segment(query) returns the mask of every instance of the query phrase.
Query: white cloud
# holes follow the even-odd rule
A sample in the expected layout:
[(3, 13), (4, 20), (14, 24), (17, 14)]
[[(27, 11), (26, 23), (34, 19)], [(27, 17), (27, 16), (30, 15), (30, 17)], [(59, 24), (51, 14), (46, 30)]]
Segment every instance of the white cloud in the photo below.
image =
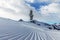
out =
[(38, 0), (41, 2), (60, 2), (60, 0)]
[(33, 3), (35, 1), (33, 0), (25, 0), (25, 1)]
[(9, 18), (15, 20), (21, 19), (28, 20), (29, 18), (29, 14), (28, 16), (30, 8), (24, 3), (24, 0), (0, 0), (0, 17), (2, 17)]
[(31, 3), (38, 2), (42, 2), (51, 3), (56, 2), (56, 3), (60, 2), (60, 0), (26, 0), (29, 2), (33, 2)]
[(50, 4), (46, 6), (41, 7), (41, 9), (40, 9), (42, 14), (46, 14), (55, 13), (59, 13), (60, 11), (60, 4), (56, 3), (51, 3), (53, 4)]
[(40, 12), (42, 16), (41, 15), (42, 20), (46, 21), (47, 23), (47, 21), (50, 22), (59, 22), (60, 20), (60, 4), (58, 3), (52, 3), (46, 6), (41, 7)]

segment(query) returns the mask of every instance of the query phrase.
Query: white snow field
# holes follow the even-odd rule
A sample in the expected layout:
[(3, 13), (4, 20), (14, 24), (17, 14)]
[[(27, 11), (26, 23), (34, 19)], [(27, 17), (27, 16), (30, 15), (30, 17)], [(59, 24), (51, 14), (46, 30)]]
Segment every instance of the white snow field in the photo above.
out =
[(0, 18), (0, 40), (60, 40), (60, 31), (54, 30), (50, 30), (46, 28), (39, 27), (39, 26), (29, 22), (20, 21), (20, 22), (8, 19)]

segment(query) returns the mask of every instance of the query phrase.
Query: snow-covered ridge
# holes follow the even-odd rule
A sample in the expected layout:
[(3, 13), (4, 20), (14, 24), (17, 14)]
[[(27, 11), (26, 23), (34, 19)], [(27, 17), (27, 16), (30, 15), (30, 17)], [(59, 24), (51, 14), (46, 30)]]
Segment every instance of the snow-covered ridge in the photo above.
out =
[(36, 20), (32, 20), (31, 23), (33, 23), (41, 27), (50, 29), (59, 30), (60, 30), (60, 24), (55, 24), (57, 23), (53, 24), (50, 24), (42, 22)]
[[(51, 30), (51, 31), (47, 29), (47, 30), (44, 30), (44, 28), (39, 28), (39, 26), (35, 24), (29, 22), (20, 21), (19, 23), (18, 21), (14, 21), (9, 19), (0, 18), (0, 40), (59, 40), (59, 38), (60, 36), (59, 36), (60, 32), (59, 31), (53, 31)], [(56, 38), (56, 37), (58, 37)], [(57, 33), (56, 32), (57, 32)], [(56, 35), (55, 34), (56, 34)], [(54, 35), (55, 35), (55, 36)], [(57, 36), (58, 35), (58, 36)], [(56, 37), (55, 36), (56, 36)], [(58, 39), (57, 39), (58, 38)]]

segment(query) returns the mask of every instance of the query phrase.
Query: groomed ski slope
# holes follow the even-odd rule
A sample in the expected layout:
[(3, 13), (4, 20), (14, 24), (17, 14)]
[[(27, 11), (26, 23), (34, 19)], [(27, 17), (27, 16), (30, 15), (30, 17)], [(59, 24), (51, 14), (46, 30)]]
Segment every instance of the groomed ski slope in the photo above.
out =
[(52, 30), (48, 30), (50, 29), (40, 27), (32, 23), (28, 22), (23, 22), (25, 21), (21, 22), (15, 21), (8, 19), (0, 18), (0, 40), (60, 40), (60, 31)]

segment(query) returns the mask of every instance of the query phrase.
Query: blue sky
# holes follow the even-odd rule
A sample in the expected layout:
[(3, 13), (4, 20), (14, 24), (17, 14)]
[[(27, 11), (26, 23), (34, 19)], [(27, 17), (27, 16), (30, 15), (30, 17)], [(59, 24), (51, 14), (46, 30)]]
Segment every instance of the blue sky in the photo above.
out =
[(37, 10), (41, 9), (40, 8), (40, 7), (48, 5), (50, 3), (42, 2), (34, 2), (32, 3), (25, 1), (26, 3), (33, 7)]
[(53, 23), (60, 23), (60, 0), (0, 0), (0, 17), (8, 18), (14, 20), (19, 21), (17, 20), (22, 19), (26, 21), (29, 21), (29, 13), (31, 9), (33, 10), (34, 18), (34, 20), (37, 20), (42, 22)]

